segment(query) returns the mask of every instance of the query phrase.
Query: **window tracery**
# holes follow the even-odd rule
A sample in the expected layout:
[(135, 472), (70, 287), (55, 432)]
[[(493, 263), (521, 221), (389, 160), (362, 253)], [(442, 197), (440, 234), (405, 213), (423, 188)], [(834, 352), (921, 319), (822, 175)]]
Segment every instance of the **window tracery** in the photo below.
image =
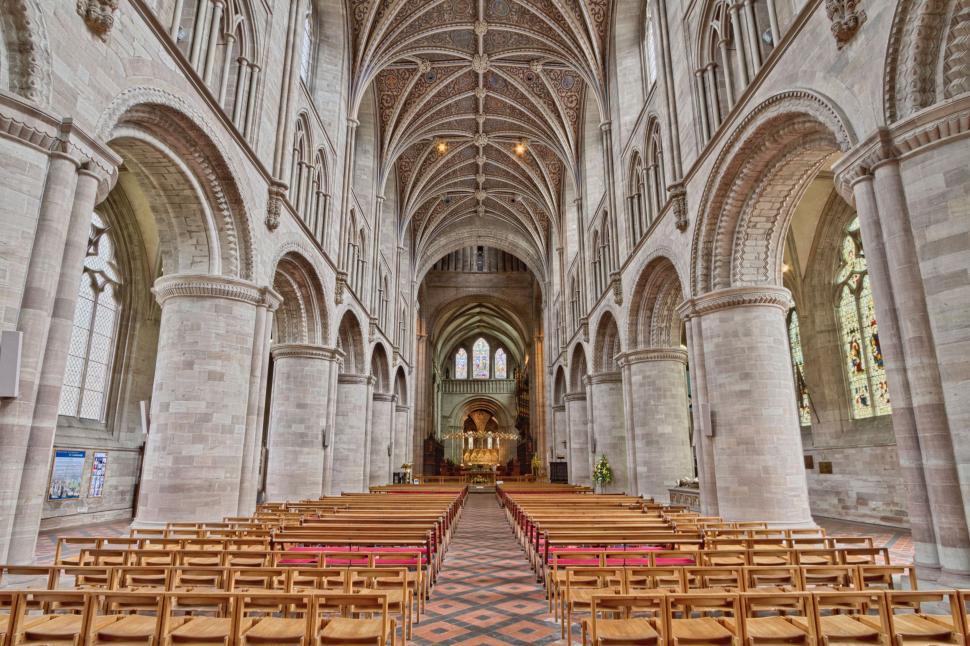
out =
[(455, 379), (468, 379), (468, 356), (466, 351), (464, 348), (460, 348), (455, 355)]
[(799, 320), (797, 311), (793, 309), (789, 315), (788, 326), (788, 331), (791, 357), (799, 416), (800, 426), (810, 426), (812, 414), (808, 390), (804, 375), (804, 359), (801, 341)]
[(475, 379), (488, 379), (490, 375), (490, 348), (488, 343), (484, 338), (480, 338), (474, 342), (472, 350), (472, 377)]
[(508, 379), (507, 364), (507, 357), (504, 349), (500, 348), (496, 350), (494, 360), (494, 379)]

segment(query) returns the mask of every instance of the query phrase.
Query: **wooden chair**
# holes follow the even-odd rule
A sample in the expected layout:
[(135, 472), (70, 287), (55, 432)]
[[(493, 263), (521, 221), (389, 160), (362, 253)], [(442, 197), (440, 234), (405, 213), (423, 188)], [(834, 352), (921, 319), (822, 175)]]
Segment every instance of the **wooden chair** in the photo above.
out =
[(594, 595), (592, 599), (591, 616), (582, 622), (582, 642), (584, 646), (588, 643), (594, 646), (608, 646), (612, 644), (628, 646), (664, 646), (668, 644), (666, 620), (667, 611), (666, 594), (650, 594)]
[(802, 590), (801, 572), (799, 567), (795, 566), (776, 567), (766, 566), (753, 566), (744, 568), (743, 572), (744, 582), (744, 590), (749, 591), (772, 592), (776, 593), (783, 592), (792, 592)]
[(713, 593), (730, 592), (740, 592), (744, 590), (744, 568), (740, 567), (689, 567), (684, 569), (685, 573), (686, 592), (697, 593), (709, 592)]
[(350, 571), (350, 589), (355, 592), (365, 593), (378, 592), (386, 595), (388, 612), (399, 615), (405, 640), (411, 639), (413, 596), (408, 584), (408, 571), (403, 568), (358, 568)]
[(859, 565), (857, 582), (861, 589), (906, 590), (914, 591), (918, 589), (918, 584), (916, 568), (912, 565)]
[[(890, 591), (885, 594), (890, 627), (894, 646), (923, 646), (947, 644), (954, 646), (967, 646), (966, 628), (958, 594), (954, 591)], [(925, 612), (923, 604), (932, 604), (949, 610), (946, 614)], [(870, 623), (870, 617), (864, 616), (860, 620)]]
[[(869, 645), (889, 646), (891, 639), (884, 592), (817, 592), (813, 594), (815, 610), (815, 622), (821, 642), (826, 645), (830, 644), (864, 646)], [(792, 619), (808, 630), (808, 620)], [(863, 614), (863, 609), (870, 612), (876, 612), (875, 616)]]
[(767, 593), (756, 592), (743, 594), (741, 598), (741, 626), (740, 631), (744, 636), (746, 646), (767, 645), (800, 644), (804, 646), (813, 646), (818, 643), (818, 632), (816, 627), (812, 596), (807, 593), (790, 592), (786, 593)]
[(626, 576), (623, 568), (569, 568), (567, 572), (566, 583), (560, 613), (562, 620), (562, 637), (567, 639), (567, 643), (571, 646), (572, 642), (571, 628), (573, 623), (573, 613), (583, 610), (590, 611), (592, 606), (592, 598), (594, 594), (604, 595), (609, 594), (623, 594)]
[[(234, 643), (235, 636), (244, 632), (252, 626), (255, 620), (233, 617), (234, 596), (223, 592), (199, 593), (173, 592), (166, 595), (169, 602), (166, 616), (167, 628), (162, 635), (160, 646), (209, 646), (215, 645), (229, 646)], [(188, 614), (178, 614), (184, 609), (188, 609)]]
[(625, 594), (636, 595), (659, 593), (686, 593), (686, 583), (684, 577), (684, 569), (680, 567), (634, 567), (625, 569)]
[(157, 567), (129, 566), (122, 568), (117, 568), (114, 589), (120, 591), (165, 591), (169, 589), (173, 570), (168, 567)]
[(741, 636), (737, 626), (740, 616), (740, 594), (688, 594), (686, 595), (668, 595), (668, 628), (672, 645), (690, 644), (692, 646), (741, 646)]
[[(143, 644), (149, 646), (156, 646), (167, 627), (167, 599), (164, 592), (147, 592), (108, 591), (92, 594), (92, 618), (87, 627), (84, 644), (94, 646)], [(99, 621), (102, 617), (115, 619), (99, 627)], [(180, 619), (175, 623), (181, 623), (186, 619)]]
[(801, 566), (799, 570), (801, 577), (801, 589), (808, 591), (847, 591), (859, 589), (858, 578), (858, 569), (850, 566), (837, 565)]
[[(118, 617), (98, 617), (93, 623), (88, 619), (93, 606), (90, 595), (79, 591), (59, 591), (28, 591), (22, 593), (17, 617), (13, 621), (14, 628), (11, 632), (12, 642), (18, 646), (25, 644), (41, 644), (53, 646), (69, 645), (76, 646), (83, 644), (86, 629), (90, 626), (98, 630), (117, 620)], [(31, 608), (41, 606), (40, 614), (35, 615), (31, 614)]]
[[(313, 596), (314, 629), (319, 644), (373, 644), (377, 646), (394, 646), (396, 629), (395, 623), (388, 616), (386, 595), (381, 593), (356, 594), (350, 593), (322, 593)], [(321, 608), (340, 608), (339, 616), (333, 616), (329, 610), (323, 614), (328, 616), (321, 617)]]
[[(301, 646), (310, 646), (314, 644), (313, 603), (312, 595), (305, 595), (301, 600), (294, 600), (294, 596), (281, 592), (261, 591), (236, 595), (234, 618), (236, 624), (233, 629), (233, 634), (239, 639), (236, 643), (240, 646), (283, 644), (291, 644)], [(248, 621), (255, 622), (246, 629), (243, 624)]]

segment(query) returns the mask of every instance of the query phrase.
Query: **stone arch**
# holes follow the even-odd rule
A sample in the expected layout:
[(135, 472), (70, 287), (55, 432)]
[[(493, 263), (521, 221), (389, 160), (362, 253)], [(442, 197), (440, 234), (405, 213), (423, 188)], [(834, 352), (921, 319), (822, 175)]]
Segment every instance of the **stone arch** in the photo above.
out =
[(780, 284), (784, 238), (792, 212), (809, 181), (839, 151), (847, 151), (856, 141), (846, 119), (827, 99), (807, 91), (796, 90), (773, 95), (751, 111), (731, 135), (715, 161), (700, 201), (692, 249), (691, 289), (693, 296), (728, 287)]
[(275, 333), (274, 338), (277, 343), (295, 343), (323, 345), (328, 342), (329, 334), (325, 292), (318, 274), (311, 262), (302, 254), (295, 251), (287, 251), (277, 262), (273, 282), (273, 288), (282, 298), (282, 302), (274, 316)]
[(0, 38), (3, 48), (0, 58), (0, 88), (5, 88), (29, 100), (42, 104), (49, 103), (52, 85), (51, 74), (51, 57), (46, 22), (37, 0), (0, 0)]
[(630, 304), (627, 339), (630, 349), (640, 349), (654, 347), (675, 347), (680, 345), (681, 330), (682, 322), (676, 310), (677, 306), (685, 299), (678, 273), (672, 261), (666, 256), (658, 255), (650, 260), (639, 275), (633, 290)]
[(614, 372), (618, 370), (617, 357), (622, 351), (622, 347), (619, 329), (614, 314), (607, 309), (601, 316), (597, 325), (593, 350), (593, 373)]
[(376, 380), (374, 392), (379, 393), (391, 393), (393, 386), (391, 381), (388, 355), (383, 344), (378, 341), (372, 350), (370, 366), (370, 373)]
[(560, 365), (556, 370), (553, 389), (553, 405), (558, 406), (564, 405), (565, 401), (564, 398), (567, 391), (567, 387), (566, 374), (564, 368)]
[[(157, 187), (148, 182), (166, 205), (167, 211), (159, 224), (159, 234), (171, 249), (167, 265), (163, 256), (163, 270), (165, 274), (197, 269), (202, 264), (208, 264), (209, 272), (249, 279), (254, 275), (254, 232), (248, 214), (258, 211), (248, 205), (237, 180), (242, 174), (232, 167), (230, 157), (205, 119), (181, 99), (163, 90), (137, 87), (123, 93), (102, 113), (96, 134), (121, 155), (130, 171), (129, 160), (136, 167), (133, 172), (142, 174), (141, 180), (152, 180), (154, 174), (161, 184)], [(182, 215), (182, 201), (190, 192), (195, 194), (192, 216)], [(182, 177), (177, 183), (165, 175), (170, 172)]]
[(399, 366), (396, 372), (394, 383), (394, 393), (397, 397), (397, 404), (405, 407), (408, 403), (408, 397), (407, 378), (403, 366)]
[(970, 0), (938, 0), (931, 2), (912, 0), (902, 0), (897, 4), (888, 44), (884, 83), (884, 106), (886, 123), (893, 123), (937, 102), (970, 91), (970, 12)]
[(341, 373), (345, 374), (364, 375), (368, 373), (365, 355), (364, 339), (360, 322), (353, 310), (347, 310), (343, 315), (337, 333), (337, 347), (343, 354)]
[(577, 342), (571, 354), (570, 367), (570, 375), (569, 386), (572, 392), (585, 392), (585, 378), (588, 374), (586, 353), (582, 343)]

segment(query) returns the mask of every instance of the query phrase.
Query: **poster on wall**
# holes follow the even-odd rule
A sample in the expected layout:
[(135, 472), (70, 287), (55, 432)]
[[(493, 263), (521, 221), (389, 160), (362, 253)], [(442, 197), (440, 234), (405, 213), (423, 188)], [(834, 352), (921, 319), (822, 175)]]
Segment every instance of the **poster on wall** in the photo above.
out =
[(51, 474), (48, 500), (55, 500), (78, 499), (80, 496), (86, 451), (64, 450), (56, 450)]
[(93, 456), (93, 462), (89, 490), (89, 497), (101, 497), (103, 490), (105, 479), (107, 456), (107, 452), (95, 452)]

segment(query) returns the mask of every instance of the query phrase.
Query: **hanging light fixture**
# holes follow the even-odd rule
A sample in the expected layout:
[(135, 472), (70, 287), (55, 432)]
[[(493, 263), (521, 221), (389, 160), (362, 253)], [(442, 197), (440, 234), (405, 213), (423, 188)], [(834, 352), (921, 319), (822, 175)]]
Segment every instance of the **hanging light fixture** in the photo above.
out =
[(524, 139), (520, 139), (513, 145), (513, 152), (519, 157), (524, 157), (528, 149), (527, 141)]
[(439, 155), (443, 155), (448, 152), (449, 146), (447, 140), (438, 138), (435, 142), (435, 149)]

